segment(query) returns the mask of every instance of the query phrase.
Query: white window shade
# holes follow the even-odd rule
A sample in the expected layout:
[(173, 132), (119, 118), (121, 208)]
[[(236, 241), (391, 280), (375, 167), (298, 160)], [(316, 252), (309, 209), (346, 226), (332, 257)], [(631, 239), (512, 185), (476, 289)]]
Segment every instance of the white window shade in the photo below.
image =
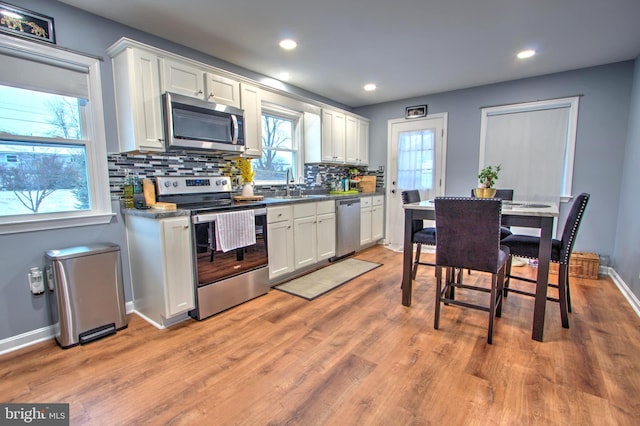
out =
[(16, 87), (26, 88), (32, 90), (85, 99), (89, 99), (89, 92), (88, 69), (76, 64), (66, 63), (59, 61), (54, 62), (45, 56), (22, 57), (16, 52), (0, 51), (0, 61), (2, 65), (0, 69), (0, 84)]
[(531, 201), (558, 200), (561, 192), (563, 172), (564, 155), (566, 144), (568, 108), (561, 109), (543, 110), (490, 116), (487, 134), (487, 144), (485, 150), (485, 165), (501, 165), (498, 187), (514, 189), (514, 193)]
[(482, 108), (482, 120), (480, 158), (480, 167), (501, 165), (501, 170), (495, 187), (514, 189), (514, 199), (532, 201), (558, 201), (562, 199), (568, 199), (571, 195), (578, 101), (578, 97), (488, 108)]

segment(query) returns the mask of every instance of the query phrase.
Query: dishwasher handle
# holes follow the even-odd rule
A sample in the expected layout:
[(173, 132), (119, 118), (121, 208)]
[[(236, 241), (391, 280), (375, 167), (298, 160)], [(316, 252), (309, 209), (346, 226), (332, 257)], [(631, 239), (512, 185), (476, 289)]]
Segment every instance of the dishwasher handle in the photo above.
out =
[(353, 204), (360, 204), (360, 199), (358, 198), (350, 198), (352, 199), (338, 200), (336, 201), (337, 206), (345, 206), (345, 205), (349, 206)]

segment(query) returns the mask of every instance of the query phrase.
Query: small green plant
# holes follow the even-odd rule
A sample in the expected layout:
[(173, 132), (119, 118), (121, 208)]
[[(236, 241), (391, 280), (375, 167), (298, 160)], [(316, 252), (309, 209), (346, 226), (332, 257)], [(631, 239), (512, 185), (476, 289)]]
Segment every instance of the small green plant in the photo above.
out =
[(479, 174), (478, 177), (480, 183), (480, 187), (485, 188), (492, 188), (498, 178), (498, 174), (501, 170), (501, 166), (499, 165), (497, 166), (488, 166), (482, 169)]

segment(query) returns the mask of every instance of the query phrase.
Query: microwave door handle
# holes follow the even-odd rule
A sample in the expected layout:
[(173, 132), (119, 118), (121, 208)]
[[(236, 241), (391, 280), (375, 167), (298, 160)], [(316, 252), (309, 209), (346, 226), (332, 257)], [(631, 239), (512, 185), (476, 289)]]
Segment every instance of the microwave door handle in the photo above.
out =
[(237, 118), (236, 115), (232, 114), (231, 116), (232, 126), (232, 132), (231, 137), (232, 135), (232, 139), (231, 141), (233, 145), (237, 145), (239, 131)]

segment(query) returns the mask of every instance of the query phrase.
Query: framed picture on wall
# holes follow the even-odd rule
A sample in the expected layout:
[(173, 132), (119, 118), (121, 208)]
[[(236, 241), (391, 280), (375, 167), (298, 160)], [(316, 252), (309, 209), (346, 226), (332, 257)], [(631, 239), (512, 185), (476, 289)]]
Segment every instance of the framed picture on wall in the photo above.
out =
[(427, 105), (420, 105), (416, 106), (406, 107), (405, 118), (408, 118), (406, 119), (412, 118), (425, 117), (427, 114)]
[(54, 22), (53, 18), (43, 15), (2, 2), (0, 2), (0, 33), (21, 37), (34, 40), (38, 40), (50, 43), (55, 44)]

